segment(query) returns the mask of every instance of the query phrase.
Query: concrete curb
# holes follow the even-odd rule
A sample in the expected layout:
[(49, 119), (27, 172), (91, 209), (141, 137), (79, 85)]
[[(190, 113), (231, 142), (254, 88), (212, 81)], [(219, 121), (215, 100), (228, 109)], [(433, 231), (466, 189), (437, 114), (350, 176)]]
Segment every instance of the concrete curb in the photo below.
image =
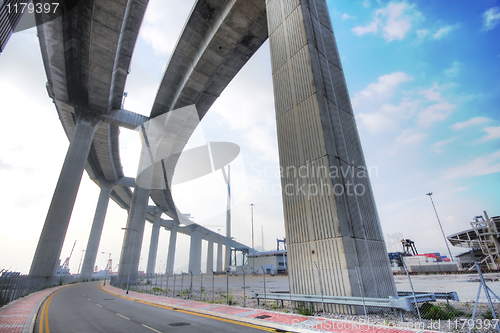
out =
[[(175, 305), (158, 301), (143, 299), (128, 295), (122, 295), (106, 288), (101, 285), (99, 287), (107, 292), (116, 296), (125, 298), (130, 300), (137, 301), (146, 302), (180, 310), (218, 318), (234, 320), (234, 321), (272, 328), (281, 331), (303, 333), (310, 333), (318, 331), (309, 330), (288, 325), (283, 325), (275, 322), (271, 322), (265, 321), (244, 317), (237, 316), (229, 314), (223, 314), (218, 312), (214, 312), (209, 310), (195, 309), (175, 304)], [(237, 308), (252, 310), (250, 308), (234, 307)]]
[[(334, 319), (311, 317), (294, 314), (292, 315), (307, 318), (312, 321), (308, 324), (304, 324), (308, 321), (297, 323), (298, 326), (281, 324), (274, 322), (267, 321), (217, 312), (195, 308), (187, 307), (177, 304), (164, 303), (164, 302), (135, 297), (130, 295), (124, 295), (108, 289), (100, 284), (99, 288), (104, 291), (113, 295), (135, 301), (145, 302), (197, 314), (219, 318), (228, 319), (240, 322), (276, 329), (280, 331), (303, 333), (320, 332), (327, 332), (319, 329), (307, 329), (302, 326), (315, 326), (321, 324), (321, 319), (326, 321), (330, 320), (333, 321)], [(369, 332), (373, 329), (378, 331), (381, 330), (399, 330), (400, 332), (417, 333), (438, 333), (440, 332), (427, 329), (422, 330), (413, 328), (407, 328), (389, 327), (378, 325), (368, 325)], [(346, 320), (337, 320), (347, 324), (354, 325), (352, 329), (358, 325), (363, 325), (363, 323)], [(236, 308), (251, 310), (251, 308), (235, 307)], [(274, 312), (271, 310), (265, 310), (268, 312)]]
[(28, 318), (25, 323), (23, 328), (22, 333), (33, 333), (34, 331), (35, 324), (37, 315), (39, 311), (41, 306), (45, 301), (51, 295), (58, 290), (62, 289), (63, 288), (67, 286), (57, 286), (59, 287), (54, 287), (52, 291), (42, 298), (38, 303), (32, 310), (29, 315)]

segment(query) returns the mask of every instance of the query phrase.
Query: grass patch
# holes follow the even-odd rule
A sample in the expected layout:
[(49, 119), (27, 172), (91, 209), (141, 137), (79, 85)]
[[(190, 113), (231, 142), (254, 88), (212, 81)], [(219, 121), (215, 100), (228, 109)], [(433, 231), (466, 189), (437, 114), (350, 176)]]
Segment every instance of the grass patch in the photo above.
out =
[(458, 316), (470, 317), (471, 314), (457, 309), (452, 306), (448, 306), (443, 304), (442, 306), (438, 305), (434, 305), (426, 302), (421, 305), (420, 309), (421, 315), (423, 319), (434, 320), (447, 320), (452, 319)]
[(297, 309), (297, 313), (304, 316), (312, 316), (313, 314), (311, 310), (305, 307), (305, 306), (304, 302), (300, 302), (298, 307)]

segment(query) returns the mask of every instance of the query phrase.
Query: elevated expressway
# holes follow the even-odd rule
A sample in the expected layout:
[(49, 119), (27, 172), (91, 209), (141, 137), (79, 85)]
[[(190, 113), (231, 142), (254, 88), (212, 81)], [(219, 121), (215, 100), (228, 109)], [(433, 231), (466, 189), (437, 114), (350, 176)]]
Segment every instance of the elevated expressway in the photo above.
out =
[[(127, 228), (139, 232), (126, 232), (119, 268), (119, 276), (137, 270), (145, 219), (154, 223), (153, 233), (161, 226), (171, 231), (171, 244), (175, 245), (176, 231), (192, 236), (191, 251), (201, 253), (201, 239), (219, 244), (217, 270), (221, 269), (221, 246), (250, 250), (248, 247), (193, 223), (189, 225), (179, 224), (180, 219), (170, 192), (166, 189), (152, 191), (135, 186), (134, 193), (130, 188), (135, 180), (124, 176), (119, 154), (119, 127), (134, 129), (149, 120), (172, 110), (194, 104), (201, 119), (232, 79), (267, 38), (267, 26), (264, 0), (215, 1), (211, 0), (198, 1), (194, 7), (170, 60), (150, 114), (150, 118), (122, 109), (123, 93), (133, 51), (148, 2), (143, 0), (83, 0), (72, 10), (52, 20), (49, 13), (36, 16), (39, 41), (47, 78), (47, 90), (54, 103), (70, 145), (31, 267), (30, 275), (53, 276), (59, 258), (83, 170), (100, 186), (101, 192), (82, 270), (82, 276), (89, 275), (94, 264), (109, 197), (129, 213)], [(190, 253), (190, 269), (200, 270), (200, 257)], [(173, 248), (169, 248), (168, 274), (173, 270)], [(161, 213), (168, 215), (173, 220), (160, 220)], [(157, 207), (148, 207), (149, 196)], [(150, 253), (156, 256), (156, 248), (151, 248)], [(152, 267), (148, 261), (148, 271)]]

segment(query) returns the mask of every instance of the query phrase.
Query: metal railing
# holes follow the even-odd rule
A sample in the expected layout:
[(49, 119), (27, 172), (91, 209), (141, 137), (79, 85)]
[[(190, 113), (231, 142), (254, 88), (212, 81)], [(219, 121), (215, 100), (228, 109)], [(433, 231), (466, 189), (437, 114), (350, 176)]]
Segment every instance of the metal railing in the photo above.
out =
[(37, 291), (47, 288), (73, 281), (72, 277), (67, 278), (59, 277), (47, 277), (31, 276), (15, 272), (5, 270), (1, 269), (0, 272), (0, 307), (1, 307), (15, 300)]

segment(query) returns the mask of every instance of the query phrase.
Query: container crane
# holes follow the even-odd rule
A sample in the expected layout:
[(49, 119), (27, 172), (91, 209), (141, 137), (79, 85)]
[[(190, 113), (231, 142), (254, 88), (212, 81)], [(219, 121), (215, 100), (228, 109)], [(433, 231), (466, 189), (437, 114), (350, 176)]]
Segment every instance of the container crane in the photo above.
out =
[(69, 271), (69, 265), (70, 259), (72, 255), (74, 248), (76, 244), (76, 239), (75, 242), (70, 253), (69, 257), (66, 258), (62, 266), (62, 269), (68, 269)]

